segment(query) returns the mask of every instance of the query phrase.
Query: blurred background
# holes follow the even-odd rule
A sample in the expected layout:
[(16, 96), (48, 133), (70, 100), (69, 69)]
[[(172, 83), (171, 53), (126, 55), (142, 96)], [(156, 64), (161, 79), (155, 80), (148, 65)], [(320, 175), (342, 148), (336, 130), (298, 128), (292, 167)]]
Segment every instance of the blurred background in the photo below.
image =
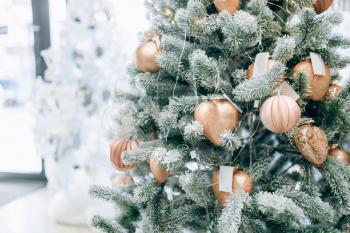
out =
[[(91, 209), (85, 210), (88, 205), (96, 213), (95, 207), (99, 205), (81, 197), (89, 185), (106, 180), (110, 181), (107, 185), (113, 186), (113, 181), (118, 175), (108, 168), (108, 143), (113, 136), (113, 127), (109, 122), (114, 113), (115, 105), (111, 104), (110, 97), (116, 85), (126, 79), (125, 69), (132, 58), (140, 34), (148, 28), (145, 5), (142, 0), (115, 1), (105, 0), (96, 1), (86, 0), (0, 0), (0, 232), (13, 233), (90, 232), (86, 225)], [(350, 37), (350, 0), (336, 0), (333, 9), (343, 12), (344, 22), (335, 30)], [(341, 76), (349, 78), (349, 67), (341, 71)], [(71, 99), (77, 99), (77, 103), (72, 103)], [(93, 136), (87, 136), (89, 132), (94, 132)], [(341, 52), (349, 54), (349, 49)], [(72, 209), (72, 203), (77, 207)]]

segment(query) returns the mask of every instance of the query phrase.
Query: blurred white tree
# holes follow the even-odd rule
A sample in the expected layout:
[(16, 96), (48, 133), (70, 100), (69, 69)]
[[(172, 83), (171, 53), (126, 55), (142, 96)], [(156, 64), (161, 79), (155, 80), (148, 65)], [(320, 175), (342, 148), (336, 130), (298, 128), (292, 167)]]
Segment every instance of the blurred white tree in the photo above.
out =
[[(50, 206), (51, 215), (57, 222), (72, 224), (86, 224), (89, 218), (90, 213), (96, 213), (98, 204), (94, 203), (88, 196), (88, 187), (93, 184), (101, 184), (110, 185), (112, 176), (114, 172), (110, 165), (108, 158), (109, 141), (117, 128), (109, 123), (119, 104), (112, 101), (113, 91), (117, 88), (126, 88), (125, 75), (127, 63), (137, 43), (136, 32), (140, 28), (120, 26), (126, 22), (119, 22), (126, 17), (127, 11), (124, 4), (109, 0), (96, 1), (92, 0), (69, 0), (67, 4), (67, 11), (65, 19), (60, 26), (61, 30), (55, 44), (43, 54), (48, 67), (43, 81), (39, 78), (34, 89), (37, 124), (35, 133), (38, 154), (45, 159), (46, 171), (49, 191), (52, 195), (52, 202)], [(142, 1), (137, 5), (133, 2), (130, 6), (137, 6), (142, 10)], [(131, 19), (137, 13), (136, 9), (129, 17)], [(125, 17), (120, 17), (122, 11)]]

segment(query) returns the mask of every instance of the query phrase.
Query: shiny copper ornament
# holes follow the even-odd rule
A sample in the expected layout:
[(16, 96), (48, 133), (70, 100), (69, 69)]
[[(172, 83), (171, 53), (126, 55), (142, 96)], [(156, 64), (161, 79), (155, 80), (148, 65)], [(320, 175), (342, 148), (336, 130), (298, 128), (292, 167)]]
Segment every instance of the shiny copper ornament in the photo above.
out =
[(231, 15), (235, 15), (233, 14), (239, 9), (240, 5), (240, 0), (214, 0), (214, 4), (218, 12), (224, 11), (224, 10), (228, 11)]
[(328, 151), (329, 156), (335, 157), (336, 158), (340, 161), (346, 166), (350, 165), (349, 164), (349, 154), (343, 150), (337, 145), (333, 147), (329, 150), (329, 153)]
[(343, 90), (343, 87), (335, 83), (331, 85), (328, 90), (325, 96), (326, 101), (327, 100), (330, 100), (336, 98), (340, 95)]
[(295, 100), (290, 97), (286, 95), (277, 95), (269, 98), (264, 102), (260, 110), (260, 118), (264, 126), (271, 131), (275, 133), (285, 133), (291, 130), (296, 127), (300, 120), (301, 116), (301, 110), (299, 106)]
[(164, 183), (166, 181), (170, 174), (167, 170), (157, 163), (155, 159), (151, 158), (150, 161), (150, 168), (155, 180), (160, 183)]
[(322, 99), (326, 94), (329, 88), (331, 81), (331, 74), (329, 66), (325, 65), (326, 75), (326, 76), (315, 75), (314, 73), (312, 64), (310, 60), (306, 60), (301, 62), (294, 67), (293, 73), (293, 77), (296, 77), (299, 73), (303, 71), (307, 74), (309, 80), (310, 88), (311, 95), (308, 97), (312, 100), (317, 101)]
[(154, 37), (153, 39), (149, 39), (149, 40), (139, 45), (139, 46), (136, 51), (136, 63), (139, 69), (144, 72), (156, 72), (160, 69), (156, 61), (156, 59), (160, 51), (160, 48), (159, 41), (158, 37)]
[(226, 130), (233, 131), (237, 127), (239, 119), (239, 114), (237, 109), (232, 103), (227, 100), (223, 99), (215, 99), (203, 102), (196, 107), (194, 115), (195, 120), (201, 123), (203, 127), (204, 135), (215, 145), (221, 145), (220, 138), (220, 134)]
[(313, 6), (315, 10), (317, 13), (321, 13), (327, 10), (328, 9), (329, 9), (333, 2), (333, 0), (316, 0), (314, 4), (313, 2)]
[(119, 175), (115, 176), (112, 180), (112, 185), (115, 186), (128, 186), (132, 184), (134, 183), (132, 182), (134, 182), (132, 177), (128, 175)]
[(319, 168), (322, 167), (327, 158), (329, 146), (328, 143), (328, 139), (326, 135), (323, 130), (311, 124), (306, 124), (299, 127), (296, 131), (294, 136), (294, 140), (295, 144), (299, 151), (309, 163)]
[(127, 165), (123, 163), (122, 157), (122, 153), (126, 151), (132, 151), (137, 149), (139, 144), (138, 143), (136, 140), (127, 140), (119, 139), (121, 140), (117, 140), (111, 147), (110, 152), (110, 159), (112, 163), (113, 166), (118, 170), (122, 171), (126, 171), (134, 167), (136, 165), (132, 164), (129, 164)]
[[(251, 193), (253, 190), (253, 181), (249, 174), (245, 172), (242, 170), (236, 170), (233, 172), (232, 183), (232, 192), (234, 192), (240, 189), (247, 193)], [(231, 193), (223, 192), (219, 191), (219, 175), (220, 173), (221, 172), (217, 171), (213, 173), (212, 179), (213, 189), (214, 193), (220, 204), (224, 207), (226, 206), (226, 201), (230, 194)]]
[[(246, 72), (247, 79), (248, 79), (252, 78), (254, 71), (254, 63), (252, 63), (248, 68)], [(273, 59), (269, 59), (267, 65), (267, 69), (270, 70), (271, 70), (273, 66), (279, 63), (279, 62)], [(285, 76), (283, 75), (281, 75), (281, 82), (285, 80)]]

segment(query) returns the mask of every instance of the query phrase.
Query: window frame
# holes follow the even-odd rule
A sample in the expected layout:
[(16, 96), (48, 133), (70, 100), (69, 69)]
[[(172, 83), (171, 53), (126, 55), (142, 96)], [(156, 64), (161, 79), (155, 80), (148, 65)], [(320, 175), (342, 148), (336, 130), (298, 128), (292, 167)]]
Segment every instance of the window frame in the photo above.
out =
[[(48, 0), (31, 0), (33, 20), (34, 49), (35, 62), (36, 78), (42, 78), (44, 81), (44, 73), (47, 67), (43, 58), (41, 55), (41, 52), (49, 48), (51, 43), (50, 34), (50, 25), (49, 8), (49, 4)], [(25, 180), (40, 180), (46, 182), (45, 169), (44, 161), (42, 158), (41, 163), (42, 169), (40, 173), (21, 173), (17, 172), (13, 173), (5, 172), (0, 172), (0, 180), (18, 179)]]

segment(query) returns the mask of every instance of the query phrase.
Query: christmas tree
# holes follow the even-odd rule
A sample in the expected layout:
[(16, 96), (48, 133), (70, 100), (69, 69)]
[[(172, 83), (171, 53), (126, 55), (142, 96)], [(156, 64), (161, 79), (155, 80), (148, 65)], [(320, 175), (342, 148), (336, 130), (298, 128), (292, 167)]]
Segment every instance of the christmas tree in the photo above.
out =
[(349, 155), (342, 149), (350, 129), (349, 105), (350, 85), (340, 86), (336, 81), (340, 79), (337, 70), (346, 67), (350, 59), (337, 54), (337, 48), (349, 47), (350, 40), (332, 32), (332, 28), (341, 22), (341, 16), (330, 9), (332, 1), (314, 0), (158, 0), (146, 3), (151, 9), (150, 19), (153, 25), (136, 51), (136, 62), (129, 69), (132, 84), (142, 92), (138, 94), (118, 93), (118, 97), (128, 106), (121, 111), (118, 121), (124, 126), (123, 135), (111, 144), (111, 162), (117, 169), (126, 171), (134, 179), (123, 191), (94, 186), (91, 190), (92, 195), (115, 203), (120, 210), (117, 217), (111, 220), (101, 216), (95, 216), (92, 221), (93, 226), (107, 233), (137, 232), (149, 233), (160, 232), (218, 232), (222, 233), (291, 232), (346, 232), (350, 230), (350, 172), (348, 168)]
[(127, 45), (135, 41), (117, 24), (116, 15), (116, 5), (114, 1), (107, 0), (99, 1), (90, 1), (70, 0), (67, 4), (67, 11), (65, 19), (60, 26), (59, 41), (43, 53), (47, 66), (44, 79), (38, 79), (34, 90), (37, 123), (36, 130), (36, 141), (38, 153), (45, 161), (45, 170), (48, 181), (48, 188), (52, 197), (52, 204), (49, 209), (55, 219), (60, 222), (74, 224), (87, 224), (90, 217), (89, 208), (96, 208), (96, 202), (89, 197), (88, 192), (90, 185), (95, 184), (111, 185), (111, 176), (115, 173), (109, 165), (108, 156), (108, 134), (106, 125), (114, 83), (124, 75), (130, 53), (122, 44)]

